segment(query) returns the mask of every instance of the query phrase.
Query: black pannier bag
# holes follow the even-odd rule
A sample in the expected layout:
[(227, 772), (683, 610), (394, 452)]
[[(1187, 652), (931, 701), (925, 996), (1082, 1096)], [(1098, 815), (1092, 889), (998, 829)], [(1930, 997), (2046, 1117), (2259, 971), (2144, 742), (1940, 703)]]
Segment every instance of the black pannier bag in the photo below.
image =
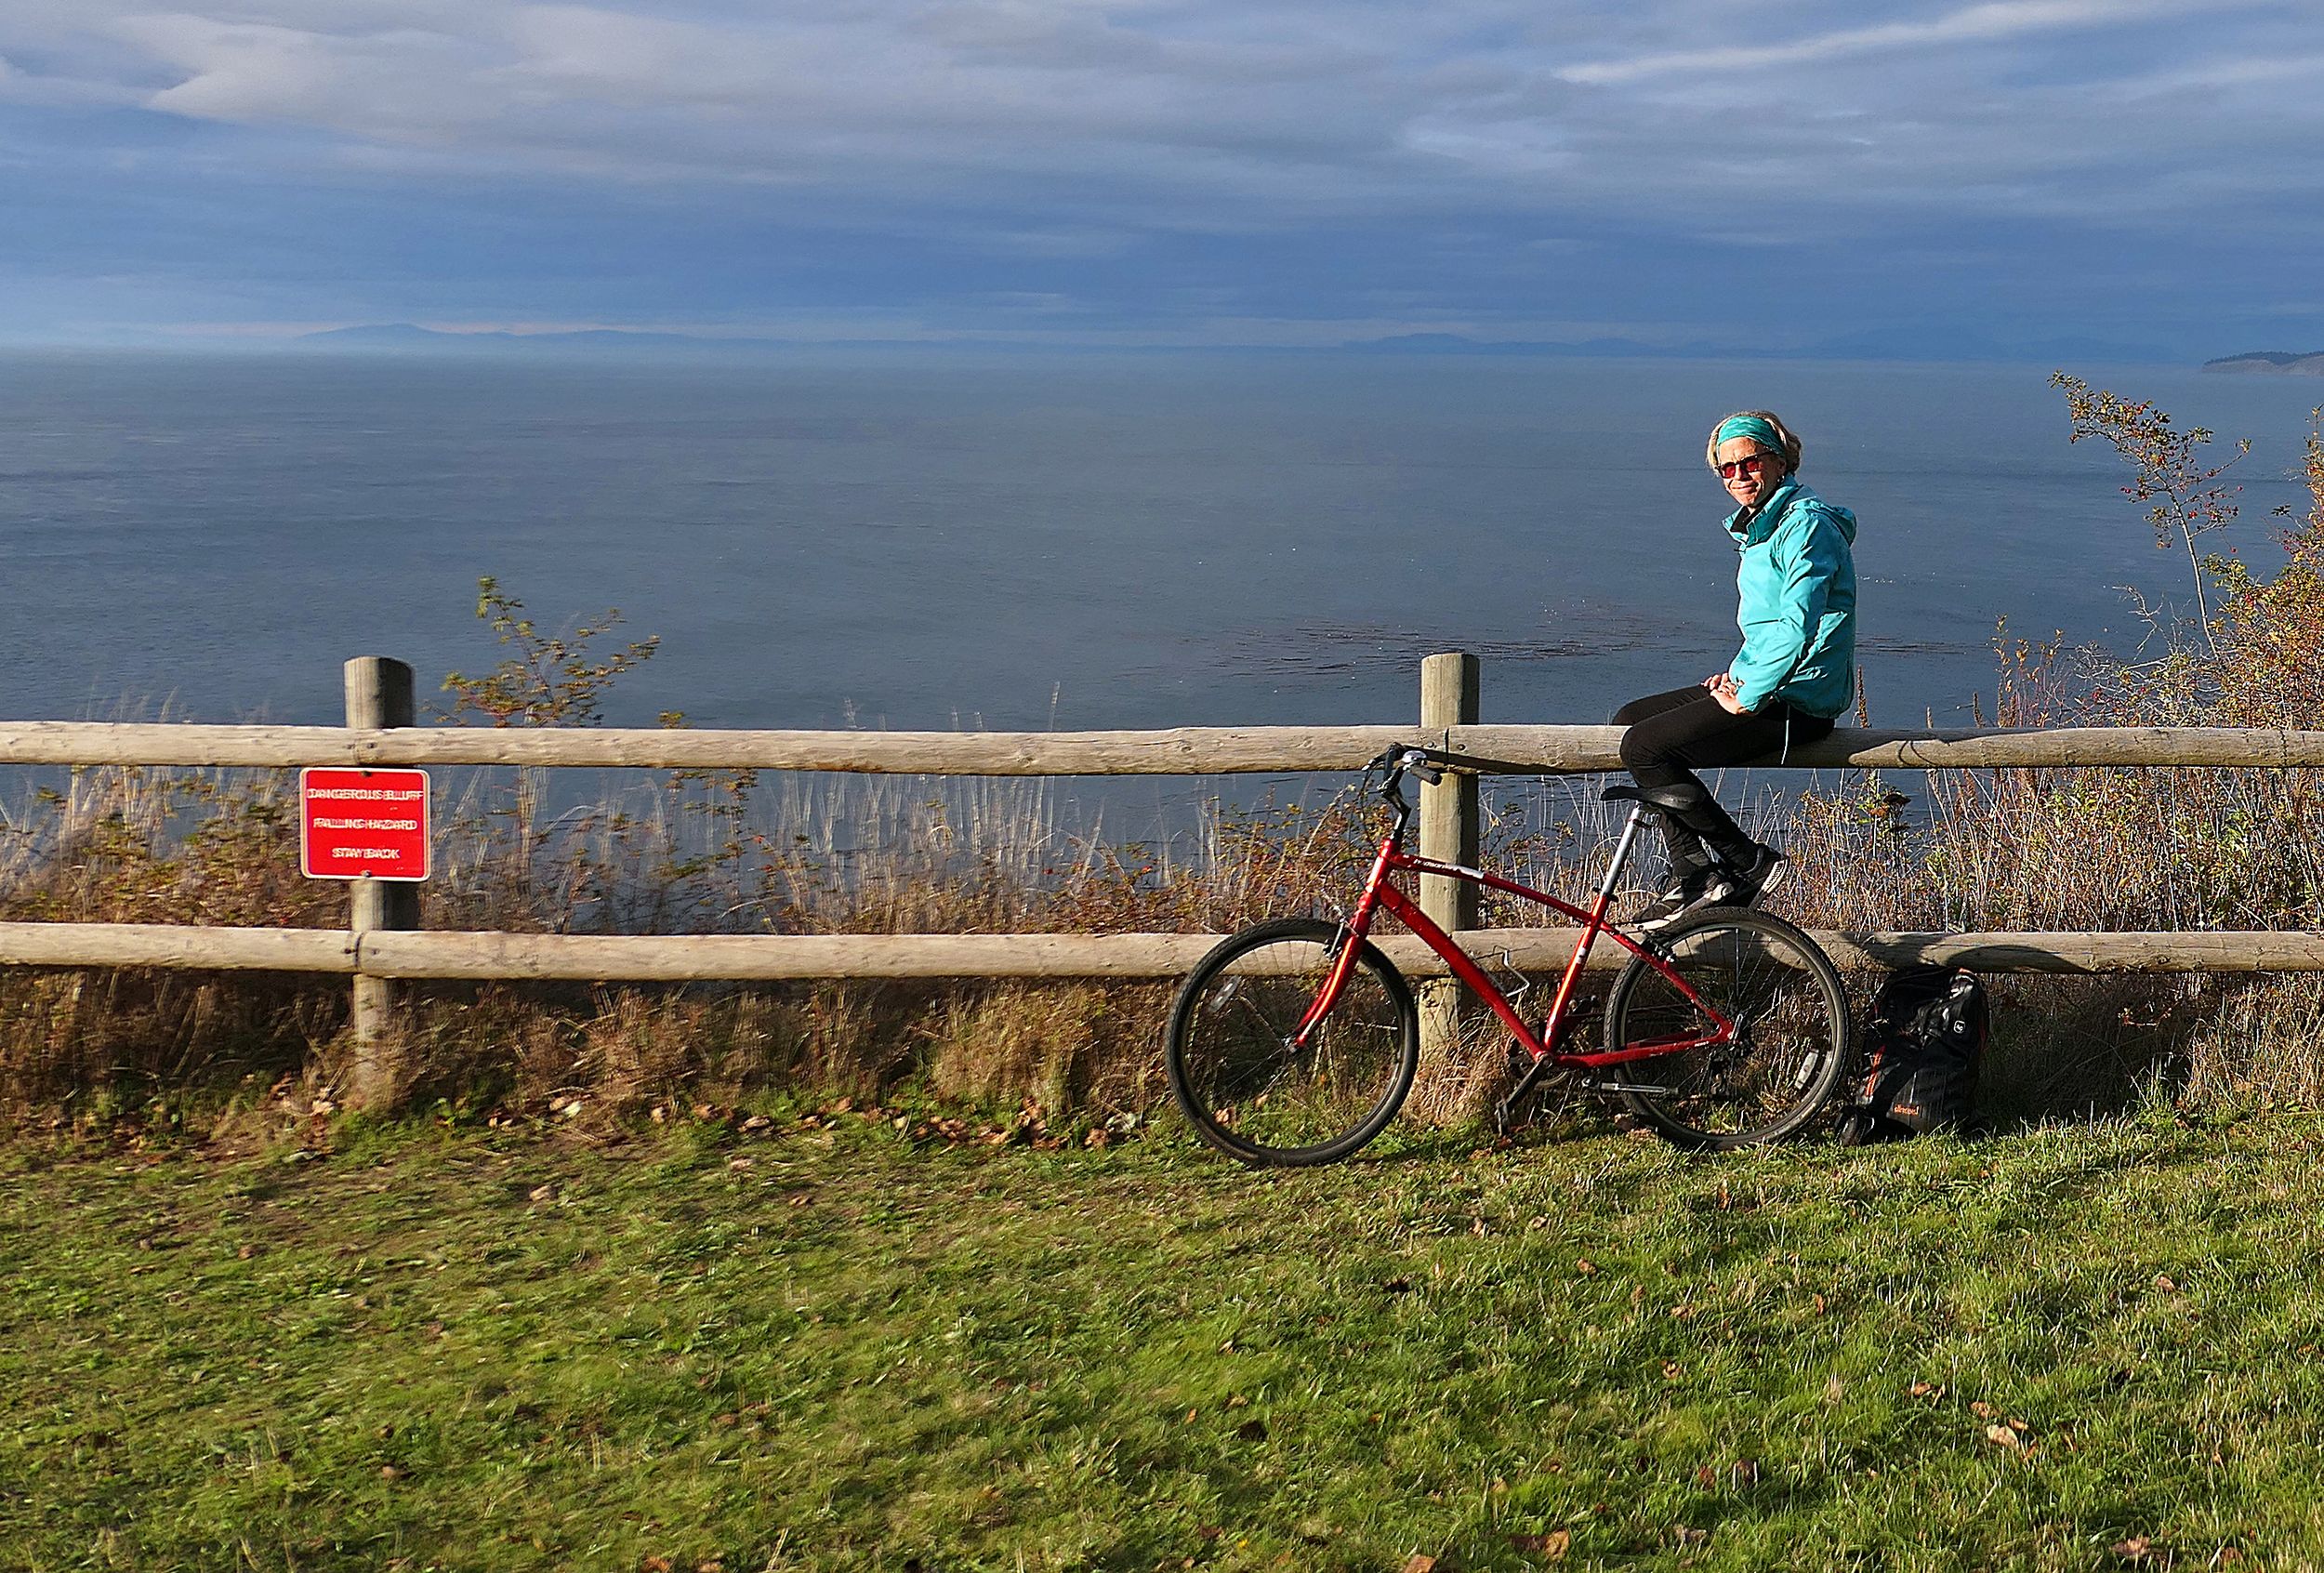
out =
[(1978, 1072), (1990, 1031), (1989, 1002), (1980, 980), (1964, 969), (1919, 964), (1894, 972), (1877, 993), (1863, 1038), (1865, 1055), (1852, 1106), (1842, 1116), (1840, 1140), (1849, 1145), (1903, 1139), (1933, 1130), (1965, 1129), (1973, 1119)]

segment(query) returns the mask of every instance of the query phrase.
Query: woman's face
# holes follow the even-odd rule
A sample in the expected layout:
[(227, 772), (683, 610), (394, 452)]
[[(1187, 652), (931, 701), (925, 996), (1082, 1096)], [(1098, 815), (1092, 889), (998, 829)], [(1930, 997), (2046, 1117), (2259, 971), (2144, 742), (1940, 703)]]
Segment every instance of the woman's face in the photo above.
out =
[[(1778, 487), (1786, 472), (1782, 456), (1766, 452), (1750, 437), (1734, 437), (1717, 445), (1716, 460), (1721, 468), (1721, 480), (1728, 494), (1740, 508), (1752, 509)], [(1743, 462), (1756, 457), (1760, 462), (1756, 474)]]

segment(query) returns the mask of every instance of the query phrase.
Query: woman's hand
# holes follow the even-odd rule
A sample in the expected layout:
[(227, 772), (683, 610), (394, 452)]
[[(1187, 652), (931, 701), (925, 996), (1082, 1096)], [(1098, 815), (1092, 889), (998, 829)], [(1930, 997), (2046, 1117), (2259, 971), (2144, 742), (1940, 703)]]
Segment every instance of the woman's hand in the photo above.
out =
[(1721, 672), (1706, 680), (1704, 685), (1722, 707), (1729, 713), (1739, 716), (1752, 713), (1739, 703), (1737, 684), (1729, 673)]

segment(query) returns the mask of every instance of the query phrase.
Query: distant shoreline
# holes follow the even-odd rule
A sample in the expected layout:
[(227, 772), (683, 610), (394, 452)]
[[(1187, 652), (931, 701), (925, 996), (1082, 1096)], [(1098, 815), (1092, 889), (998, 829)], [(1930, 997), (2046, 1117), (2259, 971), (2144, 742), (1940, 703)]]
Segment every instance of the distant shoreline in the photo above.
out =
[(2261, 375), (2306, 375), (2324, 376), (2324, 350), (2303, 353), (2270, 351), (2251, 352), (2207, 361), (2200, 369), (2206, 373)]

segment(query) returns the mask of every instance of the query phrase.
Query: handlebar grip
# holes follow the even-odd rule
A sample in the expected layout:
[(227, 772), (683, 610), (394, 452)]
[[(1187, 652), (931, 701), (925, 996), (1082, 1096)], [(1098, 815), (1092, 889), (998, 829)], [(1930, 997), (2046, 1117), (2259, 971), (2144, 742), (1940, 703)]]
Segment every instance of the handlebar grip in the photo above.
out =
[(1406, 748), (1398, 754), (1394, 761), (1396, 766), (1425, 783), (1433, 785), (1441, 782), (1445, 771), (1431, 762), (1427, 754), (1419, 748)]

